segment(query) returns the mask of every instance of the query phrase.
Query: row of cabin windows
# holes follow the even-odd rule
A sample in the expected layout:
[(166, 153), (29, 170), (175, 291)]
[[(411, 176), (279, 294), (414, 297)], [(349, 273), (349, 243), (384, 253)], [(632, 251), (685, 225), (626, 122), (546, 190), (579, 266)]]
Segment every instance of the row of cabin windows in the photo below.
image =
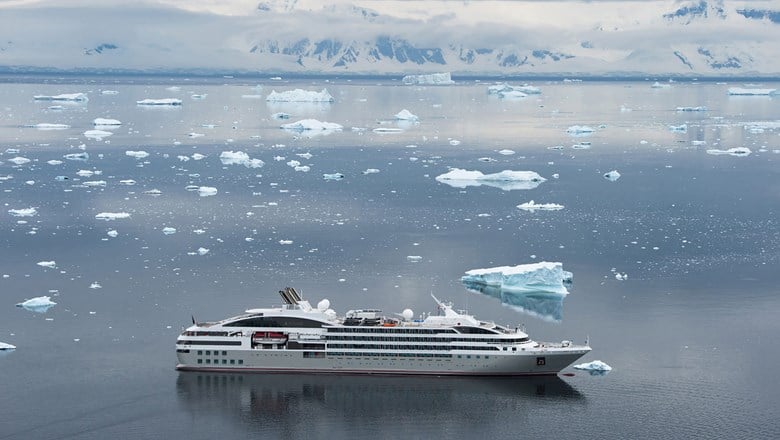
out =
[[(243, 360), (241, 359), (235, 360), (237, 359), (221, 359), (221, 364), (224, 365), (230, 364), (231, 365), (243, 365)], [(208, 358), (204, 359), (198, 358), (197, 361), (198, 364), (203, 364), (205, 361), (205, 364), (212, 364), (216, 365), (220, 364), (220, 359), (212, 359)]]
[(497, 340), (493, 338), (463, 338), (441, 337), (426, 337), (370, 336), (352, 336), (330, 335), (326, 335), (327, 341), (378, 341), (401, 342), (480, 342), (503, 343), (519, 343), (528, 342), (529, 338), (525, 338), (503, 339)]
[(330, 333), (366, 333), (403, 334), (429, 334), (452, 333), (456, 333), (456, 331), (448, 328), (440, 329), (410, 328), (394, 327), (330, 327), (326, 329)]
[(452, 358), (453, 354), (427, 353), (398, 353), (376, 352), (328, 352), (326, 356), (331, 357), (382, 357), (425, 358)]
[[(217, 356), (220, 355), (220, 351), (218, 350), (213, 350), (213, 355)], [(205, 355), (210, 355), (212, 354), (212, 350), (205, 350)], [(199, 356), (204, 354), (204, 350), (198, 350), (197, 353)], [(227, 355), (227, 351), (221, 351), (222, 356), (226, 356)]]
[(371, 344), (352, 344), (330, 343), (328, 345), (328, 349), (340, 348), (355, 349), (369, 349), (392, 350), (422, 350), (439, 351), (462, 350), (487, 351), (500, 351), (500, 348), (492, 346), (461, 346), (439, 345), (393, 345)]

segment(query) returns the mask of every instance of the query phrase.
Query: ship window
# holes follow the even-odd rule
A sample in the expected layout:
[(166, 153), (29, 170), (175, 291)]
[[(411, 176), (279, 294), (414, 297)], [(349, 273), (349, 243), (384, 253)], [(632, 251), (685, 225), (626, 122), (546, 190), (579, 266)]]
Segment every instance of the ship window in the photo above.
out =
[(230, 362), (231, 365), (234, 365), (235, 363), (235, 359), (231, 359)]
[(238, 362), (238, 364), (241, 364), (239, 365), (243, 364), (243, 360), (241, 359), (239, 359)]
[(211, 353), (210, 349), (209, 351), (208, 349), (205, 354), (208, 355), (212, 354)]
[(207, 358), (206, 360), (206, 364), (210, 364), (211, 362), (211, 360)]
[(227, 355), (227, 351), (222, 351), (222, 355), (225, 356)]
[(197, 353), (198, 355), (202, 355), (202, 353), (203, 355), (202, 350), (198, 350)]
[(202, 359), (197, 359), (197, 363), (200, 364), (202, 364)]
[(227, 359), (222, 359), (222, 364), (227, 364)]
[(241, 319), (224, 325), (228, 327), (283, 327), (306, 328), (319, 328), (323, 327), (324, 323), (306, 318), (283, 316), (271, 317), (255, 316), (253, 317)]

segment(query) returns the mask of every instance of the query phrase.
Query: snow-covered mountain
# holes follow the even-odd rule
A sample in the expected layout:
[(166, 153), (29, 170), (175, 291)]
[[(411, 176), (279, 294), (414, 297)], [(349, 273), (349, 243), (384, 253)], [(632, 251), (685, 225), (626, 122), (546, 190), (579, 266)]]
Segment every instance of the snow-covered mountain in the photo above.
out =
[(89, 0), (18, 0), (0, 5), (0, 70), (48, 69), (79, 70), (282, 72), (317, 74), (402, 74), (448, 71), (457, 74), (488, 75), (682, 75), (702, 77), (780, 76), (780, 0), (758, 1), (641, 1), (623, 0), (498, 1), (334, 0), (239, 0), (221, 2), (218, 8), (209, 0), (167, 0), (118, 6)]

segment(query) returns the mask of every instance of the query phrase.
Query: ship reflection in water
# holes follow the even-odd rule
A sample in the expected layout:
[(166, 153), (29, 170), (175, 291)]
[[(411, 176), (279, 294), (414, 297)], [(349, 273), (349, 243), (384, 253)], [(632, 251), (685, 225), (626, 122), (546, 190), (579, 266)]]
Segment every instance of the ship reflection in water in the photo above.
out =
[(550, 405), (569, 408), (574, 402), (585, 404), (586, 400), (582, 394), (557, 376), (525, 378), (405, 377), (332, 375), (209, 373), (181, 372), (177, 382), (178, 396), (181, 404), (197, 423), (212, 428), (216, 425), (229, 427), (240, 421), (255, 432), (295, 438), (306, 437), (306, 430), (316, 426), (320, 434), (368, 434), (372, 431), (383, 432), (387, 429), (399, 434), (435, 436), (441, 434), (441, 422), (460, 433), (475, 431), (475, 435), (485, 429), (484, 425), (495, 420), (531, 417), (536, 413), (552, 409)]
[(515, 292), (498, 287), (464, 281), (462, 283), (468, 291), (484, 294), (498, 299), (504, 304), (517, 309), (522, 312), (538, 318), (553, 322), (560, 322), (562, 318), (564, 295), (553, 293), (540, 292), (526, 293)]

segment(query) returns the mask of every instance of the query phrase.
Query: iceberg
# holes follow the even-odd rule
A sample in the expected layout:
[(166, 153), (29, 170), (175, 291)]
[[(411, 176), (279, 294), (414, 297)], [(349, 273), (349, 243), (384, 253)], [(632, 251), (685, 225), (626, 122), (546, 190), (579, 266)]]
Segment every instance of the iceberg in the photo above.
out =
[(298, 132), (309, 131), (323, 131), (325, 132), (340, 131), (344, 128), (340, 124), (320, 121), (315, 119), (304, 119), (293, 123), (284, 124), (279, 127), (285, 130)]
[(405, 109), (404, 109), (395, 115), (395, 120), (410, 121), (415, 122), (419, 121), (419, 117), (416, 115), (412, 114), (409, 110)]
[(608, 172), (603, 175), (604, 178), (613, 182), (617, 180), (621, 177), (621, 175), (617, 170), (613, 170), (609, 172)]
[(671, 125), (668, 127), (670, 131), (674, 132), (685, 133), (687, 132), (687, 124), (676, 125)]
[(100, 130), (94, 129), (96, 130), (88, 130), (84, 132), (84, 136), (90, 139), (98, 140), (99, 141), (106, 137), (113, 135), (113, 133), (108, 131)]
[(33, 207), (29, 208), (14, 209), (10, 209), (9, 208), (8, 213), (16, 217), (31, 217), (37, 215), (37, 209)]
[(470, 270), (461, 278), (461, 282), (479, 285), (498, 287), (505, 291), (519, 293), (546, 293), (567, 295), (568, 291), (565, 285), (571, 283), (573, 279), (573, 273), (562, 270), (562, 263), (558, 262), (538, 262), (540, 263), (523, 264), (515, 266), (505, 266)]
[(46, 101), (60, 101), (83, 102), (87, 102), (89, 97), (84, 93), (74, 93), (70, 94), (62, 94), (50, 96), (51, 95), (35, 95), (33, 100)]
[(535, 212), (537, 210), (544, 210), (549, 211), (560, 210), (564, 208), (564, 206), (559, 204), (553, 203), (536, 204), (532, 199), (531, 201), (518, 205), (517, 204), (517, 208), (531, 212)]
[(563, 303), (566, 296), (557, 293), (535, 292), (524, 293), (505, 290), (500, 287), (486, 285), (463, 280), (464, 287), (471, 292), (483, 294), (498, 299), (504, 304), (523, 313), (551, 322), (561, 322), (563, 314)]
[(54, 261), (41, 261), (37, 263), (35, 263), (39, 266), (48, 268), (52, 268), (52, 269), (56, 268), (56, 262)]
[(501, 189), (505, 191), (533, 189), (546, 180), (537, 173), (532, 171), (517, 171), (505, 170), (498, 173), (484, 175), (481, 171), (472, 171), (454, 168), (448, 172), (437, 176), (436, 180), (456, 188), (466, 188), (472, 186), (479, 186), (484, 185)]
[(612, 371), (612, 367), (603, 362), (599, 360), (595, 360), (591, 362), (576, 365), (572, 368), (583, 370), (602, 372)]
[(17, 307), (21, 307), (28, 310), (40, 313), (44, 313), (51, 307), (58, 303), (53, 302), (49, 296), (41, 296), (39, 297), (32, 298), (20, 303), (16, 304)]
[(19, 156), (7, 160), (10, 162), (16, 165), (22, 165), (31, 162), (31, 160), (27, 158)]
[(163, 234), (167, 235), (171, 235), (176, 233), (177, 232), (176, 228), (170, 227), (166, 227), (162, 229)]
[(136, 101), (136, 105), (147, 106), (182, 106), (182, 99), (172, 98), (154, 99), (148, 98), (142, 100)]
[(345, 175), (341, 173), (334, 173), (330, 174), (323, 174), (323, 179), (328, 180), (341, 180), (345, 178)]
[(269, 102), (332, 102), (335, 100), (330, 93), (325, 88), (321, 92), (302, 90), (304, 89), (296, 89), (291, 91), (277, 92), (274, 90), (267, 96), (266, 101)]
[(569, 134), (573, 136), (583, 136), (592, 134), (595, 130), (589, 126), (585, 126), (575, 125), (567, 128), (566, 131)]
[(203, 197), (212, 196), (216, 195), (218, 192), (217, 188), (204, 186), (202, 186), (198, 188), (198, 192), (199, 196)]
[(753, 152), (749, 148), (745, 147), (737, 147), (735, 148), (731, 148), (726, 150), (714, 149), (710, 149), (706, 150), (706, 153), (712, 155), (728, 155), (738, 157), (745, 157), (751, 154)]
[(777, 89), (769, 89), (751, 88), (747, 88), (733, 87), (728, 89), (728, 94), (736, 96), (768, 96), (772, 95), (777, 94)]
[(114, 119), (102, 118), (97, 118), (93, 120), (93, 125), (98, 126), (117, 126), (122, 125), (122, 122), (118, 120)]
[(656, 81), (651, 86), (651, 88), (660, 89), (672, 88), (670, 84), (663, 84)]
[(125, 151), (125, 156), (133, 157), (137, 159), (141, 159), (145, 158), (149, 156), (149, 153), (145, 151), (138, 151), (129, 150)]
[(125, 219), (130, 217), (130, 214), (125, 212), (119, 212), (115, 213), (109, 212), (104, 212), (96, 215), (95, 218), (99, 220), (103, 220), (108, 221), (119, 219)]
[(234, 152), (232, 151), (223, 151), (220, 156), (221, 162), (225, 165), (243, 165), (249, 168), (259, 168), (265, 165), (263, 161), (259, 159), (251, 159), (246, 152), (238, 151)]
[(447, 85), (454, 84), (454, 82), (451, 78), (450, 72), (446, 72), (440, 73), (414, 75), (407, 75), (402, 78), (402, 82), (407, 85)]

